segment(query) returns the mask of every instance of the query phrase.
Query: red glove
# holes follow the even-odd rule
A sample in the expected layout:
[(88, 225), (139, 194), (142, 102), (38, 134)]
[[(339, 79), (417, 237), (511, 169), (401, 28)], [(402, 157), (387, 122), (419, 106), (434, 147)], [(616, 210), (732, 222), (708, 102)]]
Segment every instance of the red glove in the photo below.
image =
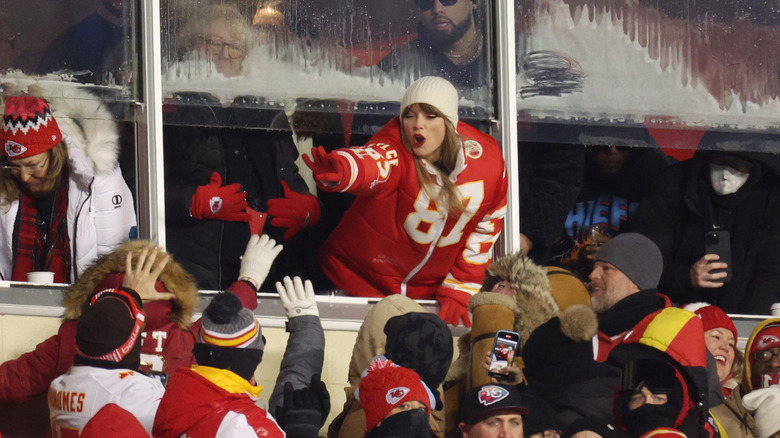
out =
[(312, 169), (315, 180), (320, 188), (326, 191), (335, 191), (347, 184), (351, 176), (350, 167), (346, 158), (340, 156), (335, 152), (326, 153), (323, 146), (313, 147), (311, 152), (312, 158), (305, 154), (303, 155), (303, 159), (307, 166)]
[(281, 228), (288, 228), (284, 235), (284, 240), (289, 240), (304, 228), (315, 225), (318, 221), (320, 217), (320, 206), (317, 198), (309, 194), (301, 194), (290, 189), (286, 181), (281, 181), (284, 192), (284, 198), (269, 199), (267, 203), (268, 207), (267, 213), (272, 217), (271, 225)]
[(465, 327), (471, 327), (471, 323), (468, 308), (468, 302), (471, 296), (467, 293), (444, 287), (440, 287), (437, 291), (435, 297), (441, 306), (439, 316), (445, 323), (457, 326), (462, 318)]
[(199, 220), (206, 219), (216, 219), (226, 221), (249, 221), (250, 217), (245, 211), (248, 206), (246, 199), (246, 192), (241, 190), (241, 185), (237, 183), (232, 184), (222, 187), (222, 180), (219, 172), (213, 172), (211, 176), (209, 184), (198, 187), (192, 199), (191, 210), (192, 217)]

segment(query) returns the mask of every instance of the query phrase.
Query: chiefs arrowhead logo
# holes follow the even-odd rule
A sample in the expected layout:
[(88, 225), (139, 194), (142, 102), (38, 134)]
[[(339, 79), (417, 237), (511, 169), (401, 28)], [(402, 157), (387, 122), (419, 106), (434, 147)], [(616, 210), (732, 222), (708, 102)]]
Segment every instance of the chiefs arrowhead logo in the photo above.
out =
[(410, 392), (410, 389), (406, 387), (397, 387), (389, 390), (386, 394), (386, 400), (389, 405), (394, 405), (400, 401), (405, 396)]
[(5, 152), (7, 157), (13, 157), (18, 156), (24, 153), (28, 150), (25, 146), (14, 141), (8, 140), (4, 146)]
[(762, 350), (768, 348), (773, 345), (776, 344), (780, 343), (780, 339), (775, 336), (771, 335), (763, 335), (758, 342), (757, 346)]
[(502, 400), (508, 396), (509, 392), (505, 389), (498, 386), (493, 385), (489, 385), (482, 388), (478, 395), (478, 399), (480, 403), (486, 406), (493, 404)]
[(212, 214), (216, 214), (221, 208), (223, 204), (222, 198), (218, 196), (214, 196), (209, 200), (209, 204)]
[(481, 144), (476, 141), (472, 140), (466, 140), (464, 143), (466, 154), (469, 157), (473, 159), (479, 159), (483, 153), (483, 149)]

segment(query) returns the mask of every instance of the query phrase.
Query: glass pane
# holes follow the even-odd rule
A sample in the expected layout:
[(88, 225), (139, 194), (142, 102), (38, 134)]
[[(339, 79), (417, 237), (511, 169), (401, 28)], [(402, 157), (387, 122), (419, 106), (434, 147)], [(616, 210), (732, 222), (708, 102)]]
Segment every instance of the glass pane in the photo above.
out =
[[(350, 125), (353, 132), (371, 134), (398, 111), (397, 105), (406, 87), (421, 75), (443, 75), (457, 85), (461, 93), (464, 118), (485, 119), (494, 116), (494, 105), (490, 86), (493, 82), (491, 65), (492, 43), (485, 36), (491, 33), (491, 9), (487, 3), (476, 6), (469, 0), (454, 2), (452, 18), (436, 18), (430, 9), (419, 9), (412, 0), (401, 3), (331, 0), (280, 1), (270, 0), (223, 2), (207, 8), (199, 4), (169, 0), (162, 4), (164, 67), (163, 84), (166, 94), (177, 102), (193, 100), (193, 93), (206, 93), (223, 105), (248, 105), (261, 108), (325, 112), (358, 118)], [(223, 25), (212, 24), (218, 17)]]
[(136, 98), (138, 79), (137, 39), (135, 26), (135, 2), (130, 0), (72, 0), (53, 2), (13, 0), (7, 0), (0, 16), (0, 68), (11, 68), (17, 73), (34, 74), (84, 84), (101, 85), (95, 88), (103, 98), (124, 101)]
[[(42, 199), (57, 195), (62, 187), (67, 187), (68, 215), (65, 220), (67, 232), (60, 235), (54, 247), (69, 250), (55, 253), (54, 258), (67, 261), (62, 271), (69, 274), (57, 277), (57, 281), (74, 279), (99, 256), (135, 235), (136, 212), (135, 208), (136, 140), (133, 106), (137, 98), (138, 67), (136, 29), (136, 3), (129, 0), (71, 0), (55, 2), (7, 0), (0, 15), (0, 102), (4, 106), (9, 97), (25, 94), (42, 98), (50, 105), (52, 114), (63, 136), (62, 146), (55, 146), (44, 153), (54, 157), (59, 149), (68, 151), (60, 175), (68, 175), (67, 186), (58, 175), (51, 190)], [(42, 214), (55, 204), (40, 201), (35, 188), (26, 184), (21, 176), (25, 171), (4, 169), (1, 179), (10, 187), (21, 189), (8, 197), (17, 212), (19, 198), (24, 206), (25, 194), (36, 199), (37, 215), (46, 225), (52, 224), (58, 209), (52, 208), (52, 217)], [(20, 262), (16, 258), (13, 266), (3, 264), (1, 278), (23, 280), (24, 274), (16, 270)], [(45, 252), (34, 249), (34, 270), (49, 270), (53, 265), (39, 256)], [(4, 141), (3, 165), (16, 165), (8, 152)], [(24, 147), (30, 139), (14, 134), (12, 140)], [(2, 229), (4, 237), (19, 231)], [(48, 230), (47, 244), (51, 243), (52, 230)], [(14, 226), (14, 221), (5, 222)]]
[(634, 2), (579, 0), (527, 0), (517, 2), (518, 44), (518, 104), (526, 119), (562, 123), (559, 133), (574, 142), (578, 132), (566, 128), (574, 124), (605, 124), (621, 127), (646, 127), (662, 146), (695, 148), (704, 130), (759, 132), (779, 132), (780, 108), (780, 13), (773, 2), (735, 1), (644, 1)]
[[(468, 0), (445, 1), (448, 12), (433, 13), (431, 8), (443, 8), (441, 2), (371, 2), (363, 0), (264, 0), (216, 2), (210, 6), (171, 0), (161, 3), (162, 22), (167, 246), (186, 268), (194, 272), (203, 288), (220, 289), (229, 285), (238, 275), (239, 257), (250, 234), (246, 222), (201, 220), (190, 217), (194, 193), (210, 183), (213, 172), (220, 174), (219, 186), (240, 183), (247, 192), (248, 207), (266, 213), (269, 200), (286, 197), (281, 179), (295, 192), (317, 195), (323, 214), (316, 226), (307, 227), (289, 241), (284, 239), (285, 230), (266, 223), (264, 230), (286, 245), (265, 287), (270, 289), (279, 274), (299, 274), (312, 279), (319, 290), (331, 287), (319, 268), (316, 252), (352, 201), (350, 195), (317, 193), (311, 173), (299, 157), (320, 144), (328, 150), (351, 145), (362, 145), (400, 111), (400, 101), (407, 86), (421, 75), (442, 75), (454, 82), (461, 92), (460, 118), (484, 129), (494, 113), (490, 4)], [(445, 66), (432, 65), (431, 55)]]

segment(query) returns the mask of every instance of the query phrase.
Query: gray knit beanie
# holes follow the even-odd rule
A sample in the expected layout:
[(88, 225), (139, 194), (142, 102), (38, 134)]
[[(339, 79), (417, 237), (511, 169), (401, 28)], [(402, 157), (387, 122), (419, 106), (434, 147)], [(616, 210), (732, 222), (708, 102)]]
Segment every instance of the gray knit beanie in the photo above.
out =
[(663, 260), (661, 252), (655, 243), (643, 235), (636, 233), (622, 233), (611, 239), (597, 252), (596, 260), (611, 264), (625, 274), (641, 290), (657, 288), (663, 269)]
[(214, 346), (263, 350), (265, 345), (262, 333), (262, 329), (259, 323), (255, 318), (253, 312), (243, 307), (241, 301), (230, 290), (215, 296), (203, 313), (201, 321), (202, 325), (199, 334), (198, 342)]

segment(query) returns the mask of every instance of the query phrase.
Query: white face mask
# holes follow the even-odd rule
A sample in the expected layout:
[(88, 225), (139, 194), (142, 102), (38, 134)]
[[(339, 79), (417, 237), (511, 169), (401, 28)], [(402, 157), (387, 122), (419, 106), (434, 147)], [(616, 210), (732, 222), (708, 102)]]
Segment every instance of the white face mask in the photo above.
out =
[(747, 181), (751, 174), (749, 173), (740, 172), (729, 166), (714, 164), (710, 163), (710, 181), (715, 192), (719, 195), (728, 195), (737, 192)]

